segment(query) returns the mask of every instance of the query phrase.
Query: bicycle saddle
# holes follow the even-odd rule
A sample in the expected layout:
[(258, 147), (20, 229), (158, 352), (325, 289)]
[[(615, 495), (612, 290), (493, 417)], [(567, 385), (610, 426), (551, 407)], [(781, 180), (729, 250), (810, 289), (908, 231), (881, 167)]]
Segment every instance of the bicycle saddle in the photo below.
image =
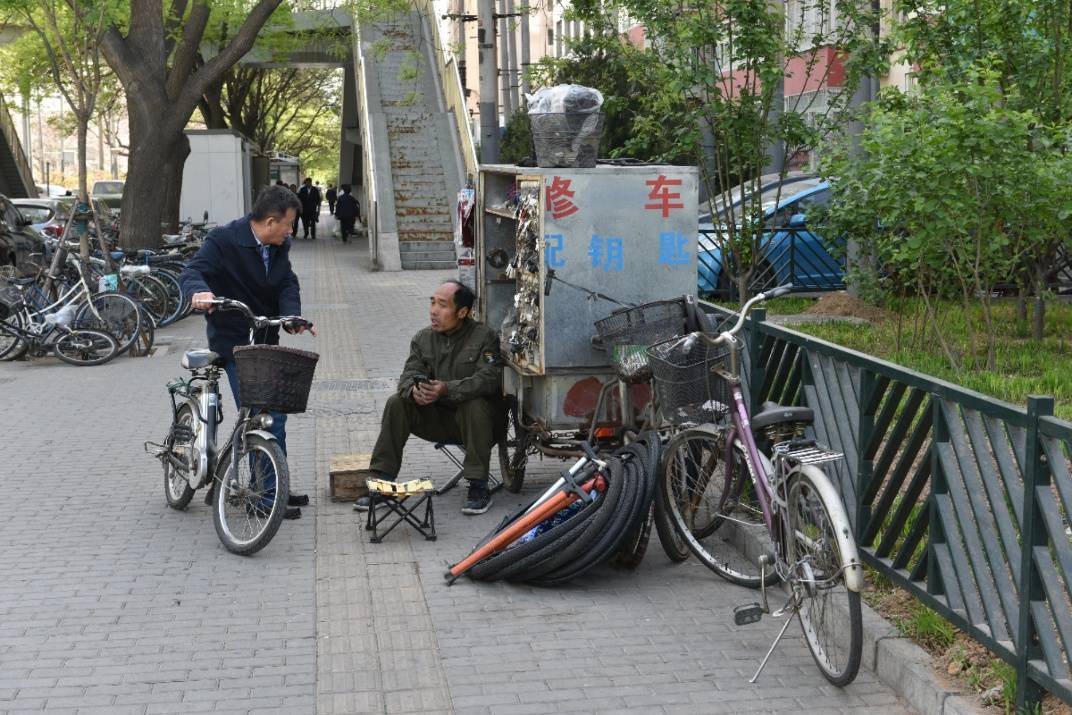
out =
[(799, 422), (810, 424), (814, 421), (814, 413), (812, 409), (806, 407), (784, 406), (771, 402), (765, 402), (762, 406), (762, 411), (752, 417), (751, 424), (754, 431), (776, 424)]
[(211, 365), (219, 367), (222, 367), (223, 362), (220, 356), (216, 353), (210, 350), (205, 349), (187, 350), (183, 356), (181, 362), (183, 368), (192, 370), (204, 368)]

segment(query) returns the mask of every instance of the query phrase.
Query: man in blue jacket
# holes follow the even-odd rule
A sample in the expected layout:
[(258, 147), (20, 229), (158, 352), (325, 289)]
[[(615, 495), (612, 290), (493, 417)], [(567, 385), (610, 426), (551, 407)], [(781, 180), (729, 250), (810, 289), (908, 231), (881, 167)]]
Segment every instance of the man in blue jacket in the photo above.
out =
[[(233, 353), (234, 347), (248, 344), (250, 327), (246, 317), (235, 311), (216, 311), (208, 302), (219, 296), (241, 301), (247, 304), (255, 315), (273, 316), (286, 315), (301, 316), (300, 285), (289, 260), (291, 229), (302, 208), (298, 197), (285, 186), (270, 186), (262, 191), (255, 201), (251, 214), (210, 231), (200, 249), (181, 274), (182, 289), (190, 295), (194, 309), (206, 310), (208, 347), (223, 358), (224, 366), (237, 407), (238, 401), (237, 373)], [(286, 414), (272, 412), (273, 422), (271, 429), (285, 455), (286, 449), (285, 432)], [(284, 518), (295, 519), (301, 516), (299, 507), (308, 504), (308, 495), (291, 494)], [(279, 344), (278, 327), (259, 330), (254, 336), (255, 344)]]

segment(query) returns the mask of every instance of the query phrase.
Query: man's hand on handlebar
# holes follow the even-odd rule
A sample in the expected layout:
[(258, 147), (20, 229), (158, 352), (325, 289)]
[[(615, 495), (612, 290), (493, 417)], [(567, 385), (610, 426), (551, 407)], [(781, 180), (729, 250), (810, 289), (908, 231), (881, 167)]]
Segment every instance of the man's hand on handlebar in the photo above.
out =
[(216, 296), (210, 291), (194, 293), (191, 298), (191, 302), (193, 309), (201, 311), (206, 310), (210, 313), (215, 310), (215, 306), (211, 301), (216, 301)]
[(289, 334), (300, 334), (307, 331), (310, 332), (313, 337), (317, 337), (317, 330), (312, 322), (300, 318), (284, 322), (282, 326), (285, 331)]

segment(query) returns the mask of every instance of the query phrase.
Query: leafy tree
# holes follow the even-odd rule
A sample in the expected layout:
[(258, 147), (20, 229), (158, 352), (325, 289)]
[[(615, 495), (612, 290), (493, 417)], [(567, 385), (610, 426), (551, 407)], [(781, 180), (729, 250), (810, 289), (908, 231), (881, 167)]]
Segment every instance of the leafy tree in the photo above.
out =
[[(1031, 112), (1012, 108), (1006, 99), (1016, 99), (1000, 86), (1000, 74), (992, 70), (969, 71), (966, 83), (928, 83), (917, 94), (907, 95), (889, 89), (870, 114), (856, 152), (846, 142), (826, 153), (821, 170), (832, 179), (833, 198), (827, 221), (828, 229), (854, 238), (894, 286), (910, 286), (921, 297), (926, 321), (953, 369), (985, 367), (995, 369), (996, 343), (1006, 328), (994, 323), (992, 307), (995, 286), (1013, 275), (1022, 258), (1064, 231), (1070, 212), (1065, 194), (1072, 176), (1072, 159), (1063, 147), (1065, 132), (1039, 125)], [(954, 345), (941, 326), (950, 315), (969, 324), (968, 344)], [(968, 306), (981, 303), (981, 324), (973, 324)]]
[[(715, 240), (740, 295), (748, 295), (751, 277), (761, 268), (764, 250), (772, 235), (764, 230), (759, 188), (761, 175), (772, 170), (784, 176), (789, 167), (815, 149), (825, 136), (842, 131), (850, 115), (854, 93), (865, 77), (878, 75), (885, 65), (889, 49), (876, 33), (881, 14), (864, 0), (841, 0), (834, 5), (837, 17), (831, 16), (831, 4), (823, 0), (797, 0), (788, 4), (766, 0), (717, 0), (710, 2), (651, 0), (582, 0), (573, 5), (581, 18), (625, 12), (645, 27), (651, 49), (638, 56), (646, 66), (657, 71), (656, 80), (643, 84), (644, 108), (632, 123), (632, 138), (626, 146), (671, 146), (669, 154), (688, 153), (699, 166), (703, 192), (712, 197)], [(787, 75), (823, 92), (809, 91), (783, 102), (783, 83)], [(713, 139), (714, 154), (704, 161), (699, 147)], [(631, 61), (634, 79), (647, 76)]]
[[(162, 0), (130, 0), (128, 20), (114, 18), (104, 26), (99, 36), (99, 48), (125, 89), (129, 120), (131, 150), (121, 215), (121, 239), (127, 248), (153, 247), (158, 243), (161, 222), (165, 209), (176, 217), (183, 165), (190, 148), (183, 131), (205, 90), (252, 48), (256, 37), (283, 0), (240, 1), (173, 0), (165, 12)], [(210, 23), (222, 23), (238, 28), (210, 59), (199, 65), (198, 54)], [(77, 0), (66, 0), (79, 17), (84, 15), (84, 6)], [(289, 16), (285, 12), (276, 19), (284, 24)]]
[(7, 23), (26, 26), (31, 30), (4, 49), (4, 73), (9, 80), (13, 79), (25, 96), (34, 88), (58, 91), (71, 110), (77, 142), (77, 158), (79, 193), (84, 201), (88, 196), (87, 173), (87, 137), (89, 124), (97, 115), (97, 101), (110, 78), (110, 72), (102, 60), (99, 46), (95, 39), (104, 26), (114, 21), (121, 11), (117, 4), (108, 0), (82, 3), (76, 13), (66, 5), (49, 0), (0, 0), (0, 14)]

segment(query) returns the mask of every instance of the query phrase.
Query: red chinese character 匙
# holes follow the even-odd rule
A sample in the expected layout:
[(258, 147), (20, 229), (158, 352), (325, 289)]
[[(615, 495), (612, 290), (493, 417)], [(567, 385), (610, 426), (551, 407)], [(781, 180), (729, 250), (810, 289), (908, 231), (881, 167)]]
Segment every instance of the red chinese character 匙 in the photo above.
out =
[(669, 179), (663, 175), (659, 175), (656, 180), (647, 180), (645, 184), (652, 187), (647, 198), (657, 202), (645, 204), (645, 210), (661, 210), (663, 218), (667, 218), (671, 209), (684, 209), (684, 203), (674, 203), (675, 200), (680, 201), (681, 193), (670, 193), (669, 186), (681, 186), (682, 179)]
[(571, 180), (563, 179), (555, 175), (551, 184), (546, 190), (546, 199), (547, 207), (551, 212), (553, 219), (559, 219), (575, 214), (579, 209), (571, 200), (576, 192), (570, 190)]

